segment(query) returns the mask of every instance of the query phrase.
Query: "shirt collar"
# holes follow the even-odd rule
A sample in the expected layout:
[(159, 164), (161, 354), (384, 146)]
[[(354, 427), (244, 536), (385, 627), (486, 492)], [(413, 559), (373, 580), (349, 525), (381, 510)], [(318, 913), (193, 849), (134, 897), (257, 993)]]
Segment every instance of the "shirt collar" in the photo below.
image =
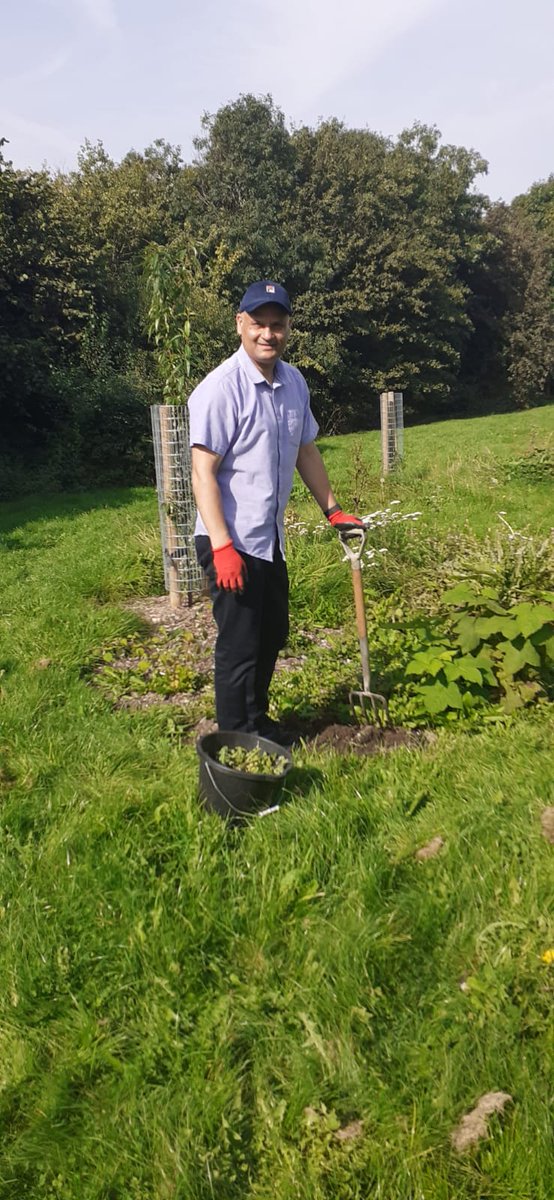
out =
[[(266, 383), (267, 381), (245, 350), (241, 343), (237, 352), (239, 361), (243, 369), (251, 382), (255, 385)], [(280, 360), (277, 360), (274, 367), (273, 382), (274, 386), (281, 386), (283, 379), (280, 369)]]

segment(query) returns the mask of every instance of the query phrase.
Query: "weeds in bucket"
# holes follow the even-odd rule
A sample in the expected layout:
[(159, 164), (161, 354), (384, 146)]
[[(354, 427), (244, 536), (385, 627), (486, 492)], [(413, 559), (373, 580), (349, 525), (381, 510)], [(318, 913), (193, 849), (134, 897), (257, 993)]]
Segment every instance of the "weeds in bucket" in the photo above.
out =
[(287, 760), (284, 756), (264, 751), (259, 747), (249, 748), (239, 746), (233, 747), (223, 745), (217, 753), (217, 762), (234, 770), (253, 775), (272, 775), (277, 776), (282, 775), (288, 764)]

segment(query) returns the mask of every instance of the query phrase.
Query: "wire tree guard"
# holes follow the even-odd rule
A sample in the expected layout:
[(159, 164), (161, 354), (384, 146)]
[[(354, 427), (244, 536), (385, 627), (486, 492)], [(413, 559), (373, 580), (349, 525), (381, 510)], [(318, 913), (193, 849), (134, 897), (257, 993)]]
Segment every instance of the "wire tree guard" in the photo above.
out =
[(165, 584), (172, 608), (180, 608), (185, 593), (191, 606), (194, 594), (203, 591), (203, 574), (196, 558), (193, 538), (195, 511), (192, 482), (188, 411), (185, 401), (190, 388), (191, 366), (191, 334), (192, 298), (199, 274), (196, 251), (185, 235), (183, 241), (171, 246), (149, 245), (145, 257), (145, 279), (148, 302), (148, 331), (155, 347), (155, 355), (162, 380), (165, 403), (151, 406), (151, 414)]
[(380, 394), (381, 430), (382, 464), (383, 474), (387, 473), (403, 459), (403, 433), (404, 429), (403, 410), (403, 393), (390, 391)]
[(171, 608), (180, 607), (186, 594), (189, 606), (193, 601), (193, 596), (203, 591), (203, 574), (196, 556), (193, 537), (196, 511), (192, 492), (188, 410), (186, 405), (162, 405), (151, 406), (151, 415), (165, 586), (169, 594)]

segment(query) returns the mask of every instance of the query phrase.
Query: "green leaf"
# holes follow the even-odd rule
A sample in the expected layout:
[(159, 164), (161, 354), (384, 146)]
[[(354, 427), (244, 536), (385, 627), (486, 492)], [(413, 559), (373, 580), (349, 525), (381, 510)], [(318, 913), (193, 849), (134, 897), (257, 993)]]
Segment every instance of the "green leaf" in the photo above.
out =
[(453, 606), (472, 605), (477, 604), (479, 599), (475, 590), (467, 583), (463, 582), (448, 590), (442, 595), (441, 599), (444, 604)]
[(428, 712), (435, 714), (442, 712), (449, 708), (459, 709), (463, 707), (463, 703), (462, 696), (459, 689), (455, 683), (451, 682), (446, 686), (439, 682), (435, 682), (433, 685), (421, 687), (419, 691), (423, 699), (424, 704)]
[(444, 663), (436, 654), (434, 649), (427, 651), (421, 651), (416, 653), (406, 668), (406, 675), (421, 676), (429, 674), (435, 676), (443, 669)]
[(518, 691), (522, 696), (525, 703), (530, 703), (540, 694), (544, 694), (544, 690), (540, 683), (534, 680), (522, 681), (518, 684)]
[(476, 618), (468, 616), (464, 616), (456, 623), (457, 640), (462, 650), (466, 653), (477, 647), (481, 643), (481, 638), (475, 627), (476, 625)]
[(523, 602), (511, 608), (511, 613), (515, 615), (517, 620), (519, 630), (526, 638), (540, 630), (546, 625), (551, 625), (554, 621), (554, 607), (544, 604), (536, 604), (529, 602)]
[(534, 646), (527, 640), (522, 647), (518, 648), (509, 642), (501, 643), (498, 648), (503, 651), (504, 655), (502, 665), (507, 674), (514, 675), (521, 670), (527, 665), (540, 666), (540, 658)]
[(495, 601), (489, 600), (486, 605), (486, 608), (491, 612), (503, 616), (508, 616), (508, 610), (501, 605)]
[(445, 665), (444, 656), (432, 658), (430, 663), (429, 670), (429, 674), (436, 678), (439, 673), (444, 669)]
[(463, 698), (459, 688), (454, 682), (450, 682), (446, 689), (448, 699), (448, 703), (450, 707), (458, 709), (463, 707)]
[(484, 681), (493, 687), (497, 685), (497, 681), (492, 660), (488, 651), (483, 651), (475, 656), (471, 656), (475, 665), (481, 671)]
[(482, 638), (487, 639), (495, 634), (499, 633), (511, 640), (517, 637), (521, 631), (516, 620), (503, 617), (496, 616), (492, 617), (480, 617), (476, 619), (475, 626), (475, 630)]
[(504, 696), (502, 700), (502, 707), (505, 713), (509, 715), (514, 711), (524, 706), (525, 701), (517, 690), (512, 688), (506, 688)]
[(444, 711), (448, 706), (448, 700), (446, 696), (446, 689), (442, 684), (436, 683), (433, 685), (422, 687), (418, 690), (421, 696), (425, 707), (428, 712), (434, 715)]
[(538, 636), (537, 634), (533, 640), (533, 644), (540, 645), (545, 656), (548, 661), (554, 662), (554, 634), (543, 640), (537, 640)]
[(471, 655), (467, 655), (455, 660), (444, 668), (446, 677), (449, 681), (460, 679), (475, 683), (481, 686), (483, 681), (482, 674)]

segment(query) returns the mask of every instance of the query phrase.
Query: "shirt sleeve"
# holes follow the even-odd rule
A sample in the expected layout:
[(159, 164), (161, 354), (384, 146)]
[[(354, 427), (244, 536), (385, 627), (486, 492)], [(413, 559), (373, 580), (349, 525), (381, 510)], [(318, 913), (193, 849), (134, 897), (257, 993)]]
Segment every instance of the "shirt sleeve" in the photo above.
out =
[(232, 396), (228, 394), (222, 381), (213, 382), (206, 378), (192, 393), (188, 400), (190, 427), (190, 446), (199, 445), (221, 456), (226, 454), (235, 436), (237, 424), (235, 406)]

